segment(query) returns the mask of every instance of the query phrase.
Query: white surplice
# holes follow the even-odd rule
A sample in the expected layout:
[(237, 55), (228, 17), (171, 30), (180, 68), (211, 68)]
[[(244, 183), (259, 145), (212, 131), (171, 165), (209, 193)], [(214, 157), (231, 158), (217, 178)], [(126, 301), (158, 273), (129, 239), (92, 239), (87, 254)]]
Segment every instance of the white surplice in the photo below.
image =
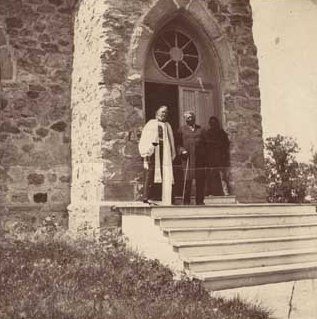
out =
[[(172, 186), (174, 182), (172, 161), (173, 161), (176, 155), (175, 149), (174, 140), (172, 129), (169, 123), (165, 122), (161, 122), (156, 119), (151, 119), (153, 120), (148, 121), (144, 127), (141, 136), (139, 144), (139, 150), (141, 157), (152, 156), (155, 152), (155, 160), (154, 183), (162, 183), (162, 203), (165, 205), (171, 205), (172, 199)], [(161, 172), (160, 153), (160, 148), (153, 145), (153, 143), (159, 144), (159, 124), (162, 128), (163, 136), (163, 157), (162, 170)]]

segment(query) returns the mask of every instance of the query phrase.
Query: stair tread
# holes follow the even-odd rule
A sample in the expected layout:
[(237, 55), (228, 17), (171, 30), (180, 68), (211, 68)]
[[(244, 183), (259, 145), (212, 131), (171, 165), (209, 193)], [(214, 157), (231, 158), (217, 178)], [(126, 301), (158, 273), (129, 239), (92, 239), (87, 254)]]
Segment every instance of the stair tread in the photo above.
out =
[(305, 263), (285, 264), (279, 265), (260, 267), (245, 268), (229, 270), (212, 271), (196, 273), (197, 277), (203, 280), (216, 278), (223, 277), (237, 277), (242, 275), (247, 276), (247, 275), (252, 276), (258, 275), (265, 274), (272, 272), (278, 273), (279, 272), (294, 271), (305, 270), (313, 268), (317, 268), (317, 262), (307, 262)]
[(188, 262), (203, 262), (218, 261), (222, 261), (242, 259), (246, 259), (266, 257), (286, 256), (289, 255), (298, 255), (310, 253), (317, 253), (317, 247), (315, 248), (310, 248), (291, 250), (279, 250), (266, 252), (248, 253), (231, 254), (223, 255), (206, 256), (188, 257), (182, 257), (183, 261)]
[(153, 218), (156, 220), (170, 220), (189, 219), (187, 220), (196, 219), (210, 219), (221, 218), (225, 219), (230, 218), (243, 218), (247, 217), (248, 218), (275, 217), (290, 217), (315, 216), (317, 219), (317, 214), (315, 213), (304, 213), (300, 214), (296, 213), (260, 213), (256, 214), (252, 213), (248, 214), (247, 213), (243, 214), (214, 214), (210, 215), (199, 213), (201, 214), (191, 215), (181, 215), (159, 216)]
[(239, 239), (234, 239), (212, 240), (190, 241), (173, 241), (171, 244), (176, 247), (187, 246), (185, 247), (192, 246), (200, 246), (219, 245), (236, 244), (247, 243), (268, 242), (289, 241), (294, 241), (306, 239), (317, 239), (317, 235), (302, 235), (300, 236), (275, 237), (263, 238)]
[(196, 205), (180, 205), (182, 206), (176, 205), (171, 205), (173, 206), (167, 205), (161, 205), (155, 206), (152, 208), (157, 209), (164, 208), (177, 209), (181, 208), (190, 209), (188, 208), (194, 209), (198, 207), (214, 207), (212, 206), (221, 207), (234, 207), (238, 208), (247, 207), (262, 207), (271, 208), (290, 207), (294, 207), (298, 208), (305, 207), (315, 207), (315, 205), (311, 204), (302, 204), (282, 203), (228, 203), (230, 204), (223, 203), (219, 203), (221, 204), (203, 205), (202, 206)]
[(276, 224), (270, 225), (258, 225), (254, 226), (254, 225), (247, 226), (247, 225), (243, 226), (239, 226), (219, 227), (168, 227), (164, 227), (163, 230), (165, 232), (182, 231), (180, 232), (191, 231), (195, 231), (193, 232), (208, 230), (215, 230), (219, 231), (228, 230), (235, 230), (244, 229), (242, 230), (249, 229), (266, 229), (279, 228), (298, 227), (313, 226), (317, 226), (317, 223), (295, 223), (297, 224), (292, 224), (274, 225)]

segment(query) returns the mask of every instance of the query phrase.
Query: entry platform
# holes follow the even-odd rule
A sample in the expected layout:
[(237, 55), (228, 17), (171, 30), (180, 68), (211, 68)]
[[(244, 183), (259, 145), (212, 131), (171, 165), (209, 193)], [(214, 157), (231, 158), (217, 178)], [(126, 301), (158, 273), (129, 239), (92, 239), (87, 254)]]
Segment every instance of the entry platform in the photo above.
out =
[(205, 201), (205, 206), (188, 205), (158, 206), (150, 206), (146, 204), (133, 202), (128, 203), (108, 202), (122, 213), (122, 231), (129, 239), (131, 246), (150, 258), (156, 258), (176, 271), (184, 270), (193, 276), (202, 279), (208, 289), (217, 290), (311, 278), (317, 278), (317, 214), (315, 205), (221, 203)]

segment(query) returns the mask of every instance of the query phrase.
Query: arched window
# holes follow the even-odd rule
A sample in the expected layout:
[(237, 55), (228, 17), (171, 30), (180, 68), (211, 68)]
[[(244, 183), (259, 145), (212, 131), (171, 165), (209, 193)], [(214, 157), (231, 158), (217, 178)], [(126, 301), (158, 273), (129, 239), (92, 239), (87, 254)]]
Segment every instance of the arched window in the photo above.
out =
[(163, 74), (176, 79), (183, 79), (191, 77), (194, 74), (198, 67), (199, 61), (199, 53), (194, 41), (190, 37), (179, 31), (169, 30), (160, 34), (157, 38), (153, 46), (153, 54), (156, 65)]

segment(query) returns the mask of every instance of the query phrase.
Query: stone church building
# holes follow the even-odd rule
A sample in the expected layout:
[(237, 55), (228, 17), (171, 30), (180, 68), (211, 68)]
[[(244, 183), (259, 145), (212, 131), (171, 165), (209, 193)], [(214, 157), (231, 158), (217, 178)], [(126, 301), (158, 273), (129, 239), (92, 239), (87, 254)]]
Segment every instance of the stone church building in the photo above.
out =
[(232, 192), (239, 202), (254, 203), (265, 201), (264, 164), (257, 51), (252, 34), (252, 13), (249, 0), (14, 0), (0, 0), (0, 63), (1, 71), (0, 94), (0, 203), (2, 214), (9, 214), (14, 210), (37, 212), (48, 211), (69, 212), (71, 227), (85, 221), (95, 223), (102, 203), (109, 201), (139, 201), (142, 185), (142, 161), (138, 152), (138, 141), (141, 130), (147, 120), (152, 118), (157, 107), (164, 104), (169, 106), (171, 124), (175, 130), (182, 124), (184, 110), (195, 110), (198, 124), (206, 126), (211, 115), (217, 116), (230, 139), (231, 181)]

